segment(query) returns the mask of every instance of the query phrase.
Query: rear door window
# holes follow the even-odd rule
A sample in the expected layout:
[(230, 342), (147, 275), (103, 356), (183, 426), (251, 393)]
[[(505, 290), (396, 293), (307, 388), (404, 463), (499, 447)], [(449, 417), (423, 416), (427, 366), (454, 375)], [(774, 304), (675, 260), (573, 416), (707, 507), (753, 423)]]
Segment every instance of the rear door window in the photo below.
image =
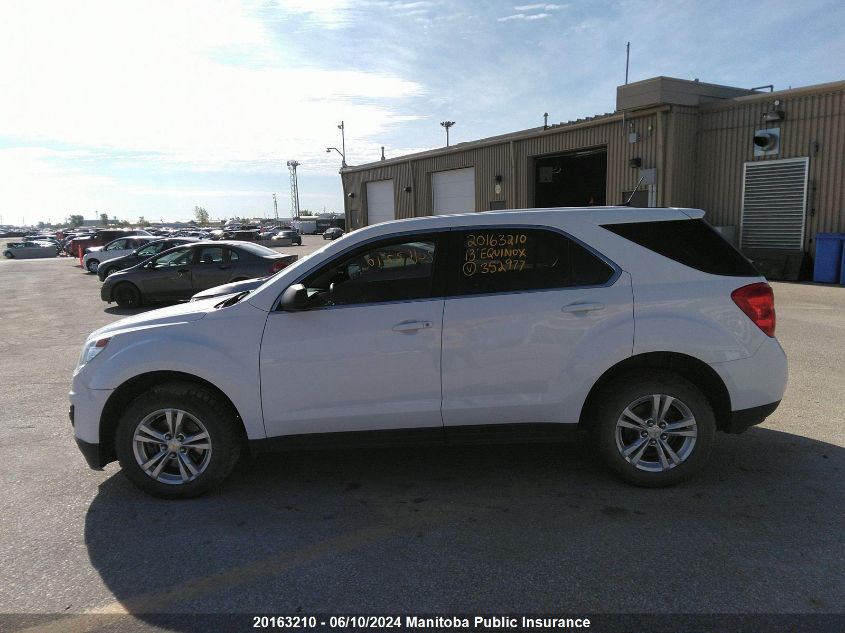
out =
[(177, 266), (189, 264), (191, 262), (193, 251), (189, 249), (180, 249), (175, 251), (163, 254), (154, 260), (153, 268), (162, 268), (172, 266)]
[(703, 219), (689, 220), (658, 221), (610, 224), (602, 227), (641, 246), (684, 265), (706, 273), (727, 276), (757, 277), (761, 275), (752, 264), (709, 225)]
[(216, 247), (203, 247), (200, 253), (198, 260), (199, 264), (209, 264), (222, 263), (224, 259), (224, 254), (227, 249)]
[(609, 264), (577, 242), (560, 233), (544, 229), (511, 229), (481, 228), (477, 230), (462, 230), (452, 232), (453, 250), (457, 255), (450, 264), (447, 293), (452, 296), (599, 285), (607, 283), (615, 272)]

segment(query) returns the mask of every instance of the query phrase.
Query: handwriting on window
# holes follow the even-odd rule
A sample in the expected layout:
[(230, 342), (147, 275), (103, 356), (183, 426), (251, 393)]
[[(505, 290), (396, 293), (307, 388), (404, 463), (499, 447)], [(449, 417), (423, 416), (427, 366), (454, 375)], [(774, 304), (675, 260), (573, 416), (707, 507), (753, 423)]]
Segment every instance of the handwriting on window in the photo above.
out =
[(523, 271), (526, 267), (529, 257), (530, 246), (528, 236), (523, 233), (495, 233), (487, 233), (471, 234), (466, 237), (464, 248), (464, 256), (462, 264), (462, 271), (465, 276), (470, 277), (479, 274), (496, 274)]

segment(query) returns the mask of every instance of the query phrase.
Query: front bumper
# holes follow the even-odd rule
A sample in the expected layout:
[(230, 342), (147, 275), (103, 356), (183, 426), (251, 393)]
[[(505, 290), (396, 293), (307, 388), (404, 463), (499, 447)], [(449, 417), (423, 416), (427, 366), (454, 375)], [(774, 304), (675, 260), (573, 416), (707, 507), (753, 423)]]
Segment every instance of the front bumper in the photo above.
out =
[(752, 426), (760, 424), (770, 415), (776, 410), (781, 400), (768, 404), (732, 412), (726, 428), (724, 430), (732, 434), (742, 433)]
[(101, 287), (100, 293), (102, 301), (110, 303), (112, 302), (112, 284), (108, 283), (104, 283)]
[(107, 462), (101, 453), (100, 444), (92, 444), (76, 438), (76, 442), (79, 449), (83, 455), (90, 468), (96, 470), (103, 470), (103, 467)]

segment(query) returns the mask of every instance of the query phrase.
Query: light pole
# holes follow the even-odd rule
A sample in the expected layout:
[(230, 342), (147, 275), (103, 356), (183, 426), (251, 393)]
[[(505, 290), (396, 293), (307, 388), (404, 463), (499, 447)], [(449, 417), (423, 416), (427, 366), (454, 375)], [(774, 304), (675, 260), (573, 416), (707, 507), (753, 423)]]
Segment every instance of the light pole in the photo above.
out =
[(277, 202), (276, 195), (274, 192), (272, 195), (273, 197), (275, 220), (276, 225), (278, 225), (279, 220), (278, 215)]
[(325, 152), (329, 153), (333, 150), (337, 152), (341, 157), (342, 159), (342, 168), (343, 168), (347, 167), (345, 159), (345, 155), (342, 151), (335, 147), (327, 147)]
[(342, 157), (342, 167), (346, 167), (345, 154), (345, 126), (343, 120), (340, 125), (336, 126), (340, 129), (342, 136), (342, 149), (341, 153)]
[(449, 129), (456, 123), (453, 121), (442, 121), (444, 122), (440, 122), (440, 125), (444, 127), (446, 131), (446, 146), (449, 147)]

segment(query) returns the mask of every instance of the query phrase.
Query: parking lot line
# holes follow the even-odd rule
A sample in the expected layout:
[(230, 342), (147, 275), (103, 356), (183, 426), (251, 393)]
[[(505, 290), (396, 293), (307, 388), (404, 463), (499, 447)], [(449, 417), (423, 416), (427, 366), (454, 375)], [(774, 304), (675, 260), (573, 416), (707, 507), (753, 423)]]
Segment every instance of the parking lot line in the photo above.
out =
[(370, 543), (414, 527), (422, 521), (417, 516), (412, 520), (399, 520), (386, 525), (372, 526), (347, 534), (230, 568), (213, 574), (145, 593), (120, 601), (114, 601), (86, 611), (82, 614), (58, 619), (22, 630), (17, 633), (85, 633), (106, 626), (114, 621), (110, 616), (121, 616), (145, 613), (167, 613), (167, 607), (177, 601), (181, 602), (209, 593), (254, 581), (264, 576), (274, 575), (328, 556), (348, 552)]

